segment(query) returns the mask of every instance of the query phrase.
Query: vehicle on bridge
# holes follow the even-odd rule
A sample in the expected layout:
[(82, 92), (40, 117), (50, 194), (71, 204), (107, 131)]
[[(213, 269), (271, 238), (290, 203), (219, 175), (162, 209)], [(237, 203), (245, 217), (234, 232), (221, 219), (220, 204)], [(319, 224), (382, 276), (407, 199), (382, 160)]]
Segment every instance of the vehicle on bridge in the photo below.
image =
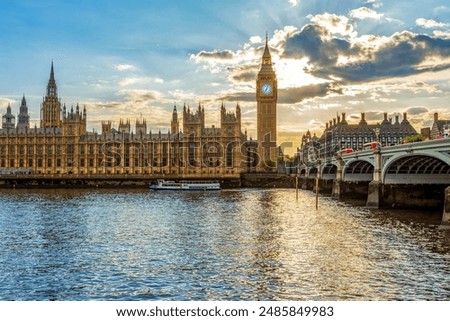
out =
[(353, 148), (345, 148), (343, 149), (342, 149), (338, 152), (341, 154), (348, 154), (354, 152)]
[(363, 146), (363, 150), (367, 150), (374, 149), (380, 146), (380, 143), (378, 142), (372, 141), (374, 142), (365, 143)]

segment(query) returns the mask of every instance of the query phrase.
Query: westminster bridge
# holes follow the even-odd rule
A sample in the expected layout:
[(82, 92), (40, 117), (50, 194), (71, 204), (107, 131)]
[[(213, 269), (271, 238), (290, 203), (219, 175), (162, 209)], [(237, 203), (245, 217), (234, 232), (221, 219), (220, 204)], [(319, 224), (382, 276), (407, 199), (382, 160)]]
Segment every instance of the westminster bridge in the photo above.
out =
[(331, 193), (332, 197), (340, 199), (351, 198), (366, 198), (366, 206), (371, 207), (389, 206), (394, 207), (440, 207), (444, 205), (443, 224), (450, 224), (450, 139), (440, 139), (383, 147), (377, 147), (373, 149), (348, 153), (340, 153), (336, 156), (314, 162), (307, 165), (303, 164), (299, 168), (300, 186), (305, 189), (313, 189), (315, 185), (315, 180), (318, 179), (319, 193)]

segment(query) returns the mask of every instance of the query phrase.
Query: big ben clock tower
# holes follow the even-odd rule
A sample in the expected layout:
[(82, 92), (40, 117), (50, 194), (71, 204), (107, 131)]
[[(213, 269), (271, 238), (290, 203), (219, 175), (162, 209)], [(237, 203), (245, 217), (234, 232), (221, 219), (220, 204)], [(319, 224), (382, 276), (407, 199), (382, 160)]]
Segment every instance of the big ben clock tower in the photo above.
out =
[(257, 114), (257, 139), (259, 143), (259, 157), (260, 157), (258, 169), (261, 170), (275, 170), (277, 157), (276, 149), (277, 131), (277, 112), (276, 108), (277, 100), (277, 78), (273, 66), (271, 56), (268, 45), (268, 40), (266, 35), (266, 42), (262, 60), (262, 65), (257, 77), (256, 84)]

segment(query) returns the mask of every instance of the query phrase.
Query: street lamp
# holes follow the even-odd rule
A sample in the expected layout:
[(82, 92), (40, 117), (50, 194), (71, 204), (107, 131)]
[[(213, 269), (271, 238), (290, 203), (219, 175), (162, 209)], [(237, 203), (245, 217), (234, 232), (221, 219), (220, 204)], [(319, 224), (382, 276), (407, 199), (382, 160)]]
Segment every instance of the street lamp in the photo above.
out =
[(376, 138), (377, 145), (378, 144), (379, 144), (380, 128), (375, 128), (374, 130)]

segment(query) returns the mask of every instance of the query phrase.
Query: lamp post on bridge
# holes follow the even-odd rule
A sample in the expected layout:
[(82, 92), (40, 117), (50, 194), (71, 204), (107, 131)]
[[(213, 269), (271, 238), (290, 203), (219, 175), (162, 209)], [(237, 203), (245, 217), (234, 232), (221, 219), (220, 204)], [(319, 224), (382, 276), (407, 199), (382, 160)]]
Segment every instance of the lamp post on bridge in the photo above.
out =
[(376, 141), (379, 146), (380, 144), (380, 140), (379, 142), (380, 136), (380, 127), (379, 129), (378, 127), (374, 129), (375, 135), (375, 141)]

